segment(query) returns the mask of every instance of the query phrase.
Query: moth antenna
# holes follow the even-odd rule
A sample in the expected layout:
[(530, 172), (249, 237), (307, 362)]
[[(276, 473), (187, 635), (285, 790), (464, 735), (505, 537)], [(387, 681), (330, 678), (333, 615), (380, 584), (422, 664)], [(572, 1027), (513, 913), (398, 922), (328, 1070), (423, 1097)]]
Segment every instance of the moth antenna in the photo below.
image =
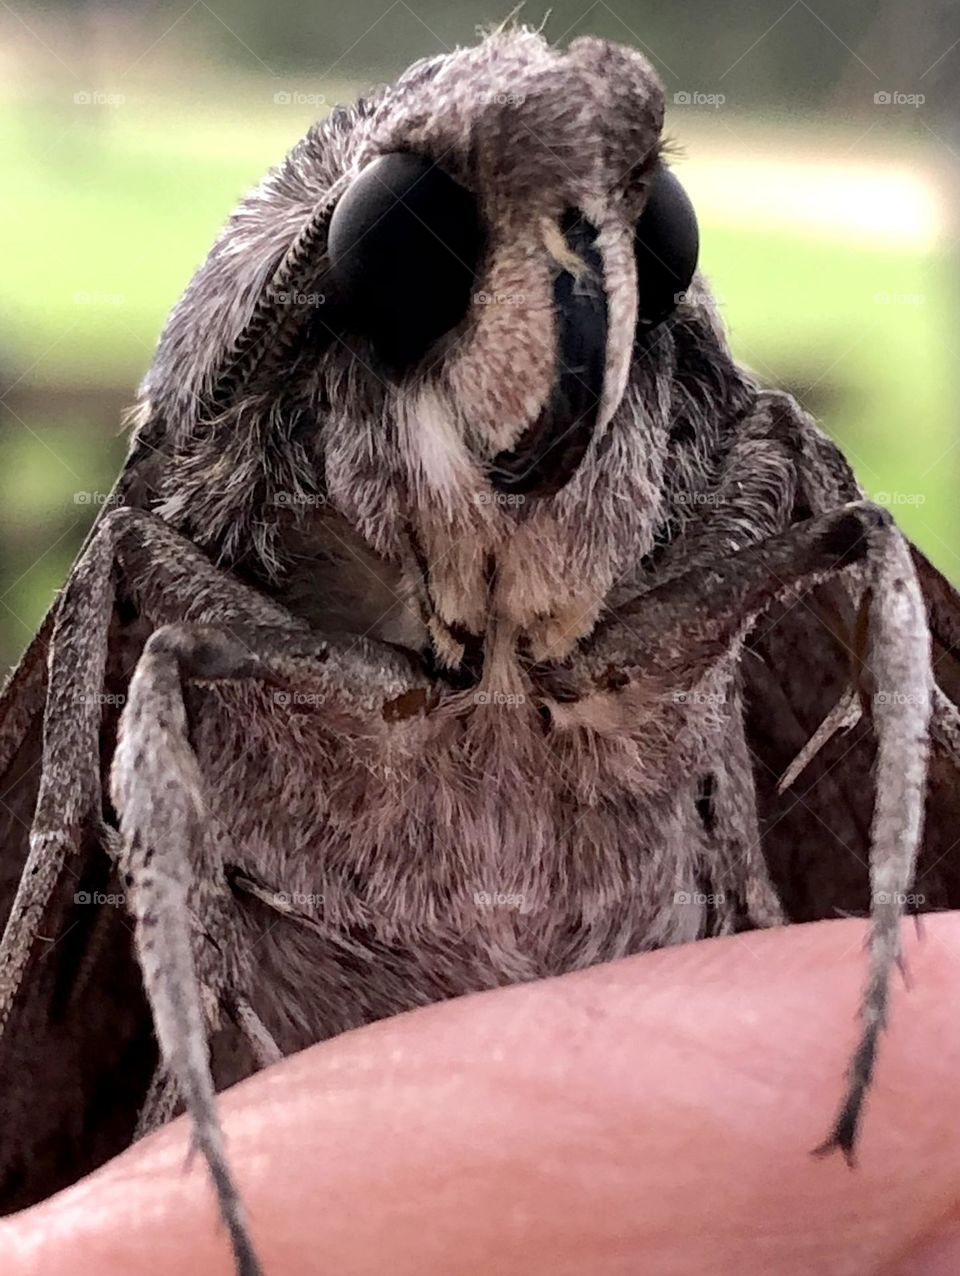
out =
[(322, 276), (320, 263), (325, 255), (331, 215), (347, 182), (344, 176), (325, 194), (299, 232), (255, 302), (252, 313), (215, 369), (209, 403), (215, 414), (221, 412), (246, 394), (257, 377), (283, 365), (315, 304), (308, 301), (310, 287)]

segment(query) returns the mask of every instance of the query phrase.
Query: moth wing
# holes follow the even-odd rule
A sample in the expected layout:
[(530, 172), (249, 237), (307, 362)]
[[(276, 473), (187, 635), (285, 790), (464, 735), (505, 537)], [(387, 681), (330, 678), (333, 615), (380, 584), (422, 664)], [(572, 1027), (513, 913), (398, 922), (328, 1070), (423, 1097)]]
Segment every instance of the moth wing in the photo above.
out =
[[(778, 790), (781, 778), (853, 681), (863, 639), (856, 607), (844, 582), (834, 579), (766, 613), (749, 636), (742, 663), (748, 744), (752, 752), (762, 850), (788, 918), (797, 922), (869, 912), (869, 852), (874, 793), (875, 736), (867, 712), (857, 724), (835, 733), (782, 793)], [(927, 911), (960, 906), (960, 856), (957, 831), (960, 826), (960, 771), (936, 729), (931, 732), (930, 766), (923, 842), (913, 890), (917, 900), (907, 902), (907, 911)], [(915, 547), (913, 553), (933, 633), (933, 663), (936, 680), (955, 704), (960, 702), (960, 595)], [(897, 688), (875, 688), (875, 694), (897, 695)]]
[[(53, 893), (0, 1042), (0, 1214), (22, 1208), (79, 1179), (128, 1145), (156, 1062), (156, 1048), (132, 943), (132, 924), (121, 901), (123, 887), (97, 834), (88, 832)], [(46, 662), (54, 625), (52, 608), (0, 695), (0, 934), (9, 913), (26, 859), (42, 764), (42, 721), (47, 682)], [(135, 496), (136, 445), (115, 491), (119, 501)], [(129, 675), (112, 653), (105, 690), (121, 692)], [(118, 710), (109, 703), (105, 706), (103, 758), (109, 759)], [(112, 631), (130, 624), (130, 617), (115, 614)]]

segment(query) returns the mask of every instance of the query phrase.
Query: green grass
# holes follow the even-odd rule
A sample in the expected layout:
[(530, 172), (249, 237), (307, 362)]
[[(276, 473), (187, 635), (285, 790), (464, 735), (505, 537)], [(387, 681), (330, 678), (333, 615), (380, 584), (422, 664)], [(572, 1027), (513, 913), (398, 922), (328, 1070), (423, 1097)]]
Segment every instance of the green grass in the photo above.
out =
[(785, 383), (805, 400), (843, 447), (865, 488), (874, 496), (885, 493), (900, 524), (952, 578), (960, 580), (960, 541), (956, 491), (957, 434), (952, 395), (952, 335), (956, 329), (955, 262), (944, 253), (855, 248), (769, 232), (761, 236), (707, 228), (703, 262), (721, 299), (736, 353), (768, 381)]
[(0, 314), (8, 366), (23, 368), (38, 358), (43, 379), (88, 381), (134, 380), (147, 363), (165, 313), (175, 301), (240, 195), (280, 158), (299, 135), (303, 121), (264, 104), (248, 117), (214, 104), (132, 103), (117, 107), (38, 107), (0, 110), (0, 155), (8, 180), (8, 196), (0, 208), (0, 234), (7, 249), (0, 285)]

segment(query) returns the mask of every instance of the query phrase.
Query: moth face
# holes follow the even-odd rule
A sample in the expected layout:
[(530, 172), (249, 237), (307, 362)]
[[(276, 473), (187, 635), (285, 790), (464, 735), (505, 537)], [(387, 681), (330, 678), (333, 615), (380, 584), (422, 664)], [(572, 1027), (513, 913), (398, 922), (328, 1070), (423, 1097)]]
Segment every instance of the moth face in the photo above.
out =
[[(449, 441), (459, 440), (454, 468), (485, 473), (495, 490), (547, 495), (569, 480), (594, 434), (607, 423), (623, 396), (638, 315), (649, 321), (660, 317), (685, 282), (675, 269), (664, 281), (661, 257), (651, 253), (638, 297), (636, 226), (653, 193), (662, 201), (675, 193), (658, 159), (663, 91), (646, 61), (634, 52), (594, 40), (576, 41), (566, 53), (552, 50), (535, 36), (509, 36), (411, 70), (394, 88), (355, 148), (329, 232), (330, 279), (346, 303), (348, 329), (368, 345), (373, 371), (414, 394), (427, 384), (445, 395), (457, 416)], [(442, 476), (427, 468), (422, 479), (443, 485)], [(696, 239), (687, 248), (690, 275), (696, 255)]]
[[(554, 50), (537, 34), (511, 28), (490, 36), (477, 46), (416, 64), (393, 85), (319, 123), (241, 204), (171, 315), (141, 393), (149, 421), (163, 422), (181, 461), (156, 510), (225, 561), (244, 555), (274, 582), (322, 554), (332, 534), (364, 541), (415, 611), (418, 644), (427, 629), (442, 663), (457, 665), (467, 647), (528, 652), (534, 659), (562, 659), (593, 627), (612, 591), (629, 581), (679, 508), (664, 480), (696, 468), (693, 443), (675, 465), (669, 458), (673, 417), (695, 441), (732, 377), (721, 334), (702, 301), (668, 321), (696, 268), (697, 234), (692, 208), (660, 157), (663, 93), (652, 67), (635, 51), (591, 38)], [(227, 475), (243, 474), (247, 502), (241, 519)]]
[[(639, 332), (663, 320), (694, 273), (697, 249), (696, 223), (685, 195), (659, 159), (663, 92), (648, 62), (634, 51), (589, 38), (555, 51), (538, 37), (523, 33), (493, 37), (478, 47), (414, 67), (386, 95), (355, 138), (328, 233), (329, 280), (342, 306), (344, 340), (363, 367), (381, 435), (375, 442), (351, 421), (343, 376), (331, 381), (337, 424), (328, 433), (327, 482), (335, 499), (377, 548), (390, 549), (406, 536), (421, 570), (434, 634), (484, 633), (493, 607), (524, 637), (545, 626), (552, 637), (531, 644), (540, 655), (562, 653), (588, 629), (625, 556), (642, 554), (658, 511), (637, 491), (650, 483), (664, 441), (655, 435), (659, 404), (645, 421), (624, 404)], [(390, 499), (372, 499), (371, 454), (378, 476), (391, 472)], [(591, 520), (606, 542), (592, 547), (583, 522)], [(605, 438), (619, 427), (633, 432), (611, 447)], [(452, 661), (462, 643), (444, 640)]]

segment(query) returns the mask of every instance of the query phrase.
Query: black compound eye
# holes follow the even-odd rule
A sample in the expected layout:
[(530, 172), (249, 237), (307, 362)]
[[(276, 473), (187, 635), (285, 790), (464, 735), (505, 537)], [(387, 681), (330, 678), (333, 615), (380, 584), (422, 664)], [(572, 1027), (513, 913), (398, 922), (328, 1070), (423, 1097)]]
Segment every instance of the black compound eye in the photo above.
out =
[(420, 359), (432, 342), (456, 325), (467, 312), (481, 246), (481, 230), (474, 196), (428, 159), (411, 153), (397, 152), (380, 157), (365, 168), (340, 199), (331, 218), (328, 239), (329, 270), (338, 295), (342, 297), (354, 326), (371, 339), (379, 355), (389, 364), (406, 367)]
[(683, 186), (667, 167), (660, 165), (653, 176), (646, 203), (636, 228), (635, 238), (638, 296), (638, 324), (645, 329), (652, 328), (668, 317), (676, 307), (680, 295), (688, 288), (696, 269), (699, 249), (699, 230), (694, 208)]

